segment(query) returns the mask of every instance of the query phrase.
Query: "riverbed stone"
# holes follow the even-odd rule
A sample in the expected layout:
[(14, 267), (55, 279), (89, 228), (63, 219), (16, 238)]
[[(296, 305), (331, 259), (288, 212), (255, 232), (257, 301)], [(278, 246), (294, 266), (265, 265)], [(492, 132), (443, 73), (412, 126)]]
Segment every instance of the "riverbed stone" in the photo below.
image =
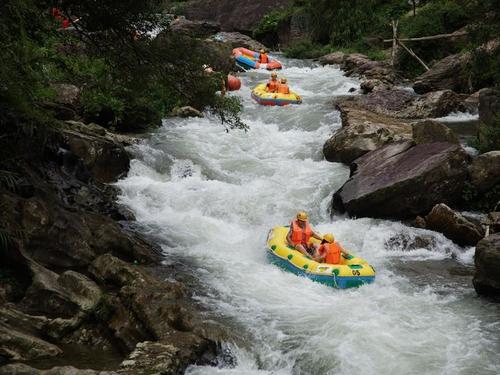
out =
[(430, 120), (427, 120), (412, 124), (412, 129), (413, 139), (416, 144), (439, 142), (446, 142), (455, 144), (459, 144), (459, 141), (455, 134), (446, 126), (438, 122)]
[(465, 53), (460, 53), (448, 56), (441, 60), (431, 67), (432, 68), (417, 78), (413, 86), (415, 92), (421, 94), (433, 91), (447, 89), (462, 93), (471, 93), (470, 76), (470, 72), (469, 65), (472, 59), (472, 55), (469, 51)]
[(0, 326), (0, 356), (12, 361), (29, 360), (53, 357), (62, 353), (62, 351), (59, 347), (25, 332), (8, 327), (2, 323)]
[(500, 183), (500, 150), (498, 151), (491, 151), (480, 155), (474, 159), (469, 167), (469, 172), (472, 185), (480, 192), (485, 192), (489, 190)]
[(333, 196), (333, 208), (342, 212), (346, 212), (353, 216), (364, 216), (399, 219), (413, 217), (427, 213), (437, 203), (453, 203), (461, 198), (463, 188), (467, 175), (466, 169), (468, 157), (462, 148), (458, 145), (443, 142), (429, 143), (414, 145), (413, 142), (403, 141), (386, 145), (355, 160), (351, 167), (351, 177)]
[(426, 228), (432, 230), (442, 233), (454, 242), (461, 246), (475, 246), (484, 236), (484, 231), (482, 227), (468, 220), (462, 215), (444, 204), (435, 205), (426, 217)]
[(323, 150), (326, 160), (334, 162), (338, 162), (349, 163), (361, 156), (386, 144), (403, 140), (410, 140), (412, 136), (411, 126), (399, 120), (367, 110), (353, 102), (347, 101), (342, 101), (337, 107), (341, 113), (342, 127), (323, 145)]
[(495, 233), (483, 239), (477, 244), (474, 259), (476, 269), (473, 280), (473, 284), (475, 289), (478, 294), (500, 298), (500, 233)]
[(117, 373), (113, 371), (99, 371), (87, 369), (80, 369), (70, 366), (54, 367), (48, 370), (40, 370), (32, 367), (25, 364), (19, 363), (10, 364), (0, 368), (0, 375), (117, 375)]

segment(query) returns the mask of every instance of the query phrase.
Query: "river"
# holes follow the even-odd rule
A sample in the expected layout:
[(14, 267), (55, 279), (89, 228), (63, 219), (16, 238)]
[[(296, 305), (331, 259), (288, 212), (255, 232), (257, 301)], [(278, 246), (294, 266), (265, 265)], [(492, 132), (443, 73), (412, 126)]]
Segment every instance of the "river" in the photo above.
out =
[[(179, 272), (189, 273), (196, 286), (195, 296), (211, 325), (223, 326), (227, 333), (222, 344), (224, 354), (218, 367), (190, 366), (188, 374), (500, 374), (500, 306), (476, 296), (471, 284), (474, 248), (462, 249), (437, 233), (409, 227), (399, 222), (329, 215), (331, 194), (348, 179), (348, 166), (326, 162), (322, 155), (322, 145), (335, 129), (340, 128), (340, 117), (330, 103), (334, 96), (348, 94), (349, 89), (359, 87), (359, 82), (345, 76), (335, 67), (318, 67), (307, 61), (283, 59), (286, 68), (278, 74), (286, 76), (292, 89), (304, 97), (302, 105), (279, 108), (259, 106), (250, 97), (250, 88), (269, 77), (267, 72), (249, 72), (242, 75), (243, 87), (237, 94), (244, 102), (243, 120), (250, 126), (250, 131), (226, 131), (214, 118), (166, 119), (162, 127), (133, 149), (136, 158), (127, 177), (117, 184), (122, 189), (121, 202), (132, 209), (142, 230), (162, 243), (168, 267), (179, 265)], [(333, 232), (338, 240), (354, 253), (368, 260), (378, 272), (374, 284), (351, 290), (336, 290), (285, 272), (265, 261), (265, 241), (269, 228), (279, 224), (288, 224), (298, 210), (306, 210), (316, 230)]]

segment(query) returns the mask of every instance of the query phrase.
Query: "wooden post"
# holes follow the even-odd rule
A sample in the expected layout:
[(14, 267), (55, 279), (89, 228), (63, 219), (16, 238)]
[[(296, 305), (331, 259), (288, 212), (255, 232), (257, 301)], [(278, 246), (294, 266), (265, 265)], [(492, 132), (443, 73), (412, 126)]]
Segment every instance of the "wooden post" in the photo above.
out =
[(399, 21), (398, 20), (396, 21), (392, 20), (391, 23), (393, 31), (393, 38), (392, 42), (393, 42), (391, 54), (391, 65), (394, 66), (395, 64), (395, 60), (397, 49), (397, 30)]
[(397, 43), (402, 47), (412, 56), (428, 71), (431, 69), (411, 50), (411, 49), (407, 47), (399, 40), (397, 40)]

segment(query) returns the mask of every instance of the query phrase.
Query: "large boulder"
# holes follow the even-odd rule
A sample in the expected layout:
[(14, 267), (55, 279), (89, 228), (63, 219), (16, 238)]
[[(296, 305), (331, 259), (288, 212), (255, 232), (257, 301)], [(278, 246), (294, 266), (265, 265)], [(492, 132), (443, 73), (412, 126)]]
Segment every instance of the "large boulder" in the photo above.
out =
[(447, 89), (462, 93), (471, 93), (472, 90), (470, 82), (471, 76), (469, 65), (472, 59), (472, 54), (468, 52), (448, 56), (438, 62), (428, 71), (417, 78), (413, 86), (415, 92), (421, 94), (433, 91)]
[(466, 168), (468, 156), (460, 146), (443, 142), (415, 145), (407, 141), (388, 144), (355, 160), (351, 168), (352, 172), (350, 179), (333, 195), (333, 208), (342, 211), (346, 211), (352, 216), (366, 216), (386, 218), (404, 218), (413, 217), (428, 212), (437, 203), (452, 203), (460, 199), (467, 174)]
[(130, 158), (123, 146), (104, 137), (100, 134), (83, 133), (70, 127), (65, 127), (62, 132), (65, 143), (65, 149), (82, 160), (84, 166), (96, 181), (104, 183), (114, 182), (119, 178), (125, 175), (129, 168), (130, 162)]
[(474, 258), (476, 269), (473, 281), (474, 288), (478, 294), (500, 298), (500, 233), (496, 233), (485, 238), (477, 244)]
[(498, 151), (491, 151), (480, 155), (474, 159), (469, 167), (469, 172), (472, 184), (478, 192), (486, 192), (498, 184), (500, 184), (500, 150)]
[(2, 322), (0, 325), (0, 358), (2, 357), (8, 360), (18, 361), (21, 360), (29, 360), (52, 357), (56, 356), (62, 353), (62, 350), (58, 347), (46, 341), (36, 337), (28, 333), (13, 329), (7, 326)]
[(396, 89), (390, 90), (377, 90), (367, 95), (359, 96), (349, 99), (374, 112), (397, 118), (408, 119), (424, 119), (445, 116), (451, 112), (464, 111), (466, 108), (463, 97), (450, 90), (443, 90), (427, 93), (423, 95), (417, 95), (408, 90)]
[(263, 44), (255, 40), (244, 34), (237, 32), (219, 32), (211, 37), (212, 40), (216, 41), (230, 44), (231, 48), (233, 49), (238, 47), (242, 47), (247, 48), (254, 51), (258, 51), (266, 48)]
[(327, 161), (349, 163), (370, 151), (372, 151), (388, 143), (403, 140), (410, 140), (412, 135), (411, 126), (399, 120), (367, 110), (362, 107), (348, 101), (342, 103), (337, 106), (341, 113), (342, 126), (324, 145), (323, 152)]
[(481, 226), (471, 222), (462, 215), (444, 204), (437, 204), (426, 217), (426, 228), (432, 230), (442, 233), (448, 238), (459, 245), (464, 246), (475, 246), (484, 236), (484, 231)]
[(205, 20), (219, 22), (223, 31), (237, 31), (250, 34), (254, 28), (259, 22), (263, 16), (272, 11), (283, 9), (293, 2), (290, 0), (258, 0), (254, 1), (238, 0), (192, 0), (181, 4), (179, 11), (185, 15), (188, 19), (197, 20)]
[(438, 122), (429, 120), (412, 124), (413, 139), (416, 144), (439, 142), (446, 142), (450, 143), (459, 144), (459, 141), (455, 134), (446, 126)]
[(318, 62), (323, 65), (341, 65), (345, 62), (346, 55), (344, 52), (338, 51), (336, 52), (330, 53), (326, 55), (322, 56), (318, 58)]
[(183, 18), (178, 18), (171, 22), (169, 27), (172, 32), (176, 33), (180, 33), (192, 37), (201, 38), (205, 38), (216, 33), (220, 31), (221, 28), (219, 22), (203, 21), (196, 21), (190, 20)]

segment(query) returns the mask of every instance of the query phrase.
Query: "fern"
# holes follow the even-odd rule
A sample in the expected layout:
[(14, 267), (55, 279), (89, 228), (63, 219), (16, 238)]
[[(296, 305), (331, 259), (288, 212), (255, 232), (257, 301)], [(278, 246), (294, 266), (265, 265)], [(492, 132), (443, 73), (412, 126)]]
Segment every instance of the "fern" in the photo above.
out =
[(5, 170), (0, 170), (0, 184), (10, 190), (15, 191), (18, 180), (18, 176), (16, 173)]

